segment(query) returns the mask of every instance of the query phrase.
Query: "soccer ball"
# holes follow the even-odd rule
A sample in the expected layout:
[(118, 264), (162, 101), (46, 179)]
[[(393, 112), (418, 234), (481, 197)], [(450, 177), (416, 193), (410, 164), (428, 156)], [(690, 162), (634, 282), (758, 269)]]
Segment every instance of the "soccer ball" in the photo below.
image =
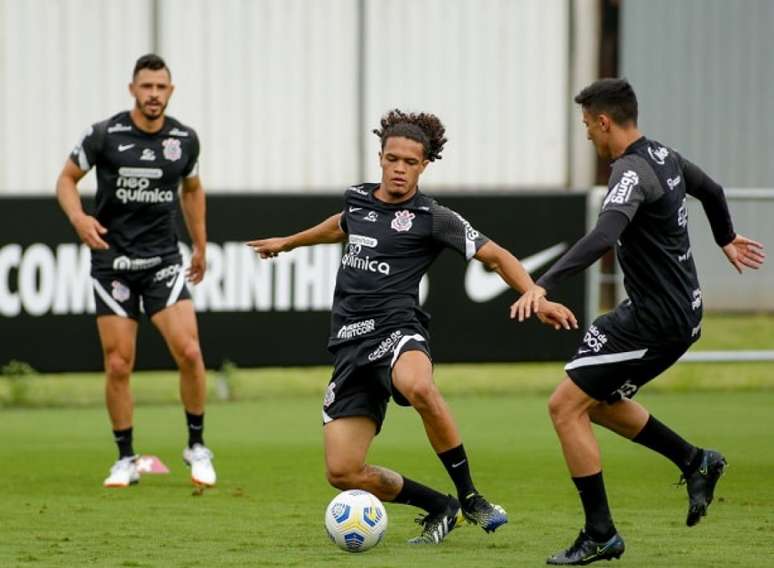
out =
[(375, 546), (382, 540), (388, 525), (388, 520), (385, 508), (379, 499), (370, 493), (362, 490), (348, 490), (337, 495), (329, 504), (325, 513), (325, 526), (328, 535), (333, 542), (342, 549), (349, 552), (363, 552)]

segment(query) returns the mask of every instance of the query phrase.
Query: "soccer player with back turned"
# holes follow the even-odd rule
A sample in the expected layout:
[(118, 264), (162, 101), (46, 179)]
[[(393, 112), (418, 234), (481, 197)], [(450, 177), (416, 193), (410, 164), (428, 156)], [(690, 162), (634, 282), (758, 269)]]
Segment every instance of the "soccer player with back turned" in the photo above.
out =
[(568, 377), (556, 388), (549, 402), (550, 415), (585, 512), (586, 525), (572, 546), (550, 557), (547, 562), (556, 565), (583, 565), (599, 560), (617, 558), (624, 552), (624, 541), (617, 532), (610, 513), (602, 477), (600, 454), (590, 423), (601, 425), (665, 456), (679, 468), (687, 488), (689, 504), (686, 524), (693, 527), (706, 513), (727, 461), (719, 452), (694, 446), (655, 418), (643, 406), (631, 400), (641, 387), (675, 363), (701, 335), (702, 297), (688, 235), (686, 193), (701, 201), (716, 241), (736, 269), (759, 268), (765, 257), (761, 244), (734, 233), (723, 189), (700, 169), (672, 149), (641, 135), (637, 125), (638, 111), (636, 95), (627, 81), (619, 79), (603, 79), (582, 90), (574, 99), (580, 105), (588, 136), (601, 157), (613, 160), (609, 186), (596, 227), (565, 254), (511, 308), (521, 320), (542, 309), (538, 304), (563, 280), (589, 266), (615, 245), (629, 299), (592, 323), (572, 360), (564, 367)]
[[(97, 322), (106, 373), (106, 401), (120, 455), (103, 484), (107, 487), (125, 487), (140, 480), (133, 445), (133, 404), (128, 380), (134, 364), (137, 324), (143, 310), (161, 333), (180, 370), (180, 393), (186, 415), (189, 439), (182, 455), (191, 468), (192, 481), (198, 485), (215, 485), (216, 478), (210, 450), (204, 445), (205, 370), (199, 344), (196, 318), (185, 279), (198, 284), (205, 274), (205, 193), (198, 175), (199, 142), (195, 131), (164, 113), (173, 89), (170, 72), (162, 58), (150, 53), (137, 59), (129, 89), (135, 100), (134, 108), (90, 126), (64, 165), (56, 185), (59, 202), (82, 241), (92, 249), (91, 270), (97, 310)], [(97, 170), (96, 210), (93, 217), (83, 212), (76, 183), (94, 166)], [(178, 245), (175, 220), (179, 203), (193, 244), (191, 266), (185, 273)]]
[[(464, 218), (418, 191), (418, 180), (427, 165), (441, 157), (446, 132), (438, 118), (430, 114), (408, 114), (395, 110), (384, 116), (379, 130), (381, 183), (352, 186), (346, 193), (343, 210), (314, 227), (290, 236), (248, 242), (264, 259), (302, 246), (347, 241), (338, 273), (333, 303), (329, 348), (335, 358), (335, 368), (324, 399), (323, 412), (326, 471), (329, 482), (339, 489), (363, 488), (383, 500), (417, 506), (428, 512), (421, 520), (422, 532), (412, 543), (439, 544), (456, 525), (460, 514), (490, 532), (508, 521), (504, 509), (488, 502), (475, 488), (460, 434), (449, 408), (433, 381), (428, 332), (429, 316), (420, 308), (418, 287), (422, 277), (443, 249), (450, 248), (470, 259), (475, 258), (494, 269), (514, 290), (525, 291), (533, 282), (515, 257), (473, 228)], [(367, 451), (383, 422), (390, 396), (399, 404), (417, 409), (430, 442), (455, 485), (458, 497), (450, 497), (383, 467), (366, 464)], [(575, 319), (565, 307), (545, 301), (540, 304), (545, 323), (570, 328)]]

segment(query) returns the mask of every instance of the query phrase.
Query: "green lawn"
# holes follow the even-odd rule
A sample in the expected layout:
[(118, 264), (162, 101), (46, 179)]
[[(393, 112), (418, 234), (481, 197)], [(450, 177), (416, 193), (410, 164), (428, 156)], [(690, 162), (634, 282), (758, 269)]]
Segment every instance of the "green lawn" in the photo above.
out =
[[(216, 453), (219, 486), (195, 496), (180, 458), (184, 435), (182, 412), (177, 405), (140, 406), (136, 418), (137, 451), (159, 455), (173, 469), (170, 475), (144, 477), (140, 485), (124, 490), (104, 490), (100, 485), (115, 454), (103, 408), (3, 410), (0, 416), (0, 495), (0, 566), (375, 566), (382, 567), (431, 566), (539, 566), (549, 553), (570, 543), (582, 523), (575, 491), (567, 476), (545, 409), (545, 396), (527, 393), (517, 396), (451, 396), (450, 401), (461, 426), (479, 488), (510, 511), (511, 522), (492, 536), (474, 527), (462, 527), (439, 547), (414, 548), (404, 542), (416, 533), (413, 508), (388, 505), (390, 525), (385, 542), (363, 555), (347, 555), (329, 543), (323, 529), (323, 510), (335, 491), (326, 485), (323, 474), (319, 397), (304, 396), (210, 405), (206, 440)], [(694, 529), (683, 527), (686, 505), (685, 488), (672, 487), (679, 474), (670, 463), (638, 446), (606, 434), (601, 435), (606, 477), (615, 518), (628, 547), (620, 566), (770, 566), (774, 553), (774, 452), (772, 446), (774, 391), (642, 394), (641, 398), (659, 417), (699, 444), (723, 449), (731, 464), (707, 519)], [(449, 492), (453, 489), (437, 459), (433, 456), (414, 411), (391, 406), (383, 433), (376, 441), (370, 459)]]

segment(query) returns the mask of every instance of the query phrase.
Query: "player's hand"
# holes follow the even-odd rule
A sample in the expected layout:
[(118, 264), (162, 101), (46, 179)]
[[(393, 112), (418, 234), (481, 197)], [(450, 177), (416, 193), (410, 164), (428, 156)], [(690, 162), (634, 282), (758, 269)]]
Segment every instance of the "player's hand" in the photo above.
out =
[(511, 319), (517, 319), (521, 322), (530, 317), (532, 313), (539, 313), (540, 303), (542, 299), (546, 297), (546, 290), (539, 286), (535, 285), (526, 291), (510, 308), (510, 315)]
[(758, 269), (763, 263), (766, 256), (764, 249), (763, 244), (747, 238), (741, 235), (737, 235), (733, 241), (722, 248), (729, 261), (740, 274), (743, 272), (744, 267)]
[(245, 244), (250, 247), (263, 259), (276, 257), (279, 253), (289, 251), (288, 240), (283, 237), (274, 237), (276, 238), (261, 239), (249, 241)]
[(100, 237), (108, 232), (106, 228), (102, 226), (96, 218), (85, 214), (82, 214), (74, 219), (72, 223), (78, 235), (82, 242), (92, 249), (105, 250), (109, 249), (109, 245)]
[(206, 270), (206, 265), (205, 250), (194, 247), (191, 258), (190, 264), (186, 274), (188, 280), (193, 284), (197, 284), (202, 281)]
[(565, 330), (578, 329), (578, 324), (577, 319), (571, 310), (565, 306), (561, 304), (549, 301), (544, 298), (541, 302), (539, 309), (536, 314), (540, 321), (545, 324), (554, 327), (555, 331), (564, 328)]

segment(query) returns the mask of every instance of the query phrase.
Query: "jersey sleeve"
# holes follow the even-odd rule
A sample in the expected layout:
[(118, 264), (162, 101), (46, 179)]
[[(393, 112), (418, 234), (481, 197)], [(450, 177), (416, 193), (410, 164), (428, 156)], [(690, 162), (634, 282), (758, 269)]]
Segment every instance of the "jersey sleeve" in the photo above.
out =
[(195, 131), (191, 130), (192, 136), (192, 141), (190, 156), (183, 173), (183, 178), (189, 178), (199, 176), (199, 159), (200, 145), (198, 136)]
[(624, 214), (631, 221), (639, 208), (643, 203), (655, 201), (663, 193), (654, 176), (642, 168), (632, 159), (622, 158), (615, 163), (609, 180), (608, 191), (602, 205), (601, 212), (616, 211)]
[(70, 158), (72, 162), (85, 172), (89, 171), (96, 163), (99, 152), (101, 151), (104, 139), (104, 123), (97, 123), (87, 128), (82, 134), (80, 139), (70, 154)]
[(464, 255), (469, 261), (489, 239), (484, 235), (472, 227), (470, 223), (455, 211), (441, 205), (435, 204), (432, 210), (433, 217), (432, 222), (432, 237), (435, 241)]
[(696, 198), (701, 202), (711, 227), (715, 241), (721, 247), (733, 241), (736, 237), (723, 188), (700, 168), (688, 160), (677, 154), (686, 184), (686, 192)]

